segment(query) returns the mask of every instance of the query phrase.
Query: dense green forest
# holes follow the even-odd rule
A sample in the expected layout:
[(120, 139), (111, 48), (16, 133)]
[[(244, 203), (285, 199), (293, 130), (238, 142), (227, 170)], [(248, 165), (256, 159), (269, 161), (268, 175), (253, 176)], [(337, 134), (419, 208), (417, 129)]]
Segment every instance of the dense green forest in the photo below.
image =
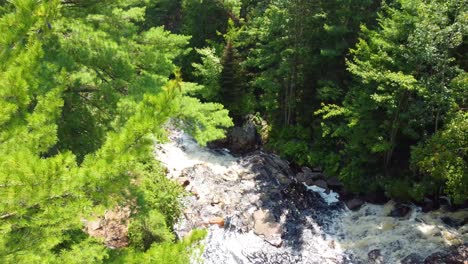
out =
[[(170, 230), (182, 210), (177, 198), (184, 193), (181, 187), (165, 177), (165, 171), (153, 156), (153, 143), (167, 140), (165, 125), (169, 122), (187, 131), (202, 145), (224, 137), (228, 128), (242, 123), (246, 115), (251, 114), (267, 122), (265, 148), (301, 166), (322, 167), (327, 176), (337, 176), (354, 193), (384, 192), (390, 198), (417, 202), (428, 196), (447, 195), (457, 205), (466, 202), (468, 195), (468, 3), (464, 0), (257, 0), (0, 0), (0, 259), (2, 263), (186, 263), (204, 232), (199, 231), (179, 242)], [(131, 207), (128, 247), (111, 251), (100, 239), (89, 236), (83, 229), (83, 223), (102, 216), (106, 210), (118, 206)]]

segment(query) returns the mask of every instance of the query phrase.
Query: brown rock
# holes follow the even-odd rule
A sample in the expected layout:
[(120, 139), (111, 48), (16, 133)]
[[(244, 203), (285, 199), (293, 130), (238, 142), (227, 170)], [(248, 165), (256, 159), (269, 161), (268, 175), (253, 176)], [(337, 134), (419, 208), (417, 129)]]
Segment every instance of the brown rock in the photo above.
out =
[(210, 219), (208, 223), (211, 225), (218, 225), (220, 227), (224, 227), (225, 223), (225, 222), (224, 218), (220, 217), (214, 217)]
[(280, 247), (282, 243), (281, 234), (282, 236), (282, 229), (281, 224), (277, 222), (272, 215), (268, 211), (264, 210), (259, 210), (254, 212), (253, 216), (254, 220), (254, 232), (256, 235), (263, 236), (264, 240), (276, 247)]

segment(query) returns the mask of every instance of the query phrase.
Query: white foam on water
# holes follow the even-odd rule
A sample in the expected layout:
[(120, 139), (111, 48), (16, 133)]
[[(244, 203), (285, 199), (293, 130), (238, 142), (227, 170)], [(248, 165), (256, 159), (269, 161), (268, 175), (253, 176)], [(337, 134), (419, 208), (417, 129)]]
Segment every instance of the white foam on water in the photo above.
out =
[(156, 148), (156, 154), (158, 158), (169, 170), (169, 177), (179, 176), (184, 169), (192, 167), (198, 164), (203, 164), (209, 166), (216, 174), (222, 174), (229, 170), (236, 167), (238, 159), (228, 154), (223, 155), (219, 155), (207, 150), (206, 148), (202, 148), (194, 139), (182, 131), (173, 130), (170, 135), (170, 141), (164, 144), (158, 145)]
[(318, 193), (324, 200), (328, 205), (339, 202), (339, 194), (330, 190), (329, 190), (328, 194), (325, 189), (314, 185), (313, 186), (309, 186), (305, 184), (304, 184), (308, 190)]

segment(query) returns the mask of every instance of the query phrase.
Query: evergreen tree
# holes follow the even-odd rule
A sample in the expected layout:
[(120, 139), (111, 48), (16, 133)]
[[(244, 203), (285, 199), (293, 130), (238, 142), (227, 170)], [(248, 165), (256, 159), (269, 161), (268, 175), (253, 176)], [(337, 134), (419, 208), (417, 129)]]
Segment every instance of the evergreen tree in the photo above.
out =
[[(64, 259), (68, 263), (93, 263), (108, 260), (113, 253), (98, 241), (90, 238), (83, 231), (82, 220), (102, 213), (104, 208), (112, 208), (134, 198), (141, 192), (152, 193), (142, 197), (134, 206), (138, 208), (150, 207), (154, 212), (146, 215), (151, 223), (155, 215), (162, 216), (165, 224), (155, 226), (161, 230), (152, 230), (152, 235), (167, 232), (177, 215), (177, 188), (159, 172), (160, 168), (151, 163), (153, 139), (164, 140), (165, 132), (163, 126), (172, 116), (184, 120), (183, 125), (202, 143), (222, 137), (224, 128), (233, 124), (220, 104), (202, 104), (197, 100), (186, 95), (191, 86), (182, 82), (178, 73), (172, 81), (167, 77), (177, 69), (172, 60), (185, 53), (189, 37), (173, 35), (159, 27), (142, 31), (137, 24), (145, 19), (145, 9), (139, 1), (84, 1), (74, 2), (18, 0), (8, 2), (3, 10), (8, 10), (0, 19), (0, 142), (0, 258), (3, 263), (61, 263)], [(160, 246), (153, 245), (145, 257), (154, 258), (173, 249), (174, 258), (187, 259), (186, 241), (177, 245), (169, 238)], [(159, 188), (152, 184), (134, 184), (155, 180)], [(195, 112), (187, 112), (187, 105)], [(145, 210), (135, 210), (144, 214)]]
[(344, 166), (341, 174), (344, 179), (357, 188), (365, 182), (368, 187), (369, 178), (373, 179), (374, 186), (383, 185), (390, 189), (400, 181), (406, 182), (410, 176), (409, 163), (410, 147), (438, 130), (446, 121), (448, 115), (459, 107), (456, 103), (461, 100), (450, 86), (456, 76), (466, 74), (454, 62), (453, 54), (466, 34), (466, 5), (459, 1), (442, 2), (438, 1), (399, 1), (392, 5), (386, 6), (379, 19), (379, 30), (370, 30), (363, 27), (363, 37), (352, 52), (354, 58), (348, 62), (348, 70), (356, 76), (355, 83), (347, 94), (343, 106), (327, 105), (319, 113), (324, 114), (325, 119), (332, 120), (338, 116), (345, 116), (346, 123), (330, 122), (331, 126), (324, 128), (331, 137), (342, 138), (344, 142), (342, 155)]

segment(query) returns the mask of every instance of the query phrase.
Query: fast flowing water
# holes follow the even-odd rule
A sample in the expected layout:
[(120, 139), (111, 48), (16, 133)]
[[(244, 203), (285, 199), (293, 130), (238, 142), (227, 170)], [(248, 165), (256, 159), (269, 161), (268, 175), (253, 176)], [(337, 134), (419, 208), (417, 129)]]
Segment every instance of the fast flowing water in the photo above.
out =
[[(169, 170), (168, 177), (181, 182), (185, 182), (186, 189), (194, 195), (182, 198), (186, 208), (183, 216), (175, 227), (177, 233), (181, 238), (194, 228), (207, 227), (209, 232), (205, 242), (205, 250), (202, 256), (204, 263), (222, 264), (227, 263), (398, 263), (410, 254), (422, 260), (433, 252), (442, 251), (450, 246), (468, 242), (468, 229), (467, 225), (456, 228), (450, 227), (441, 220), (442, 216), (458, 219), (467, 219), (468, 211), (450, 213), (441, 210), (429, 213), (422, 213), (418, 207), (413, 206), (410, 214), (402, 219), (388, 216), (395, 203), (390, 202), (383, 206), (366, 204), (357, 211), (350, 211), (337, 199), (338, 195), (315, 186), (306, 186), (296, 183), (294, 174), (286, 162), (273, 155), (260, 152), (256, 152), (240, 157), (234, 157), (226, 150), (213, 150), (201, 147), (189, 136), (180, 131), (171, 131), (170, 142), (156, 146), (156, 156)], [(264, 219), (257, 215), (269, 215)]]

